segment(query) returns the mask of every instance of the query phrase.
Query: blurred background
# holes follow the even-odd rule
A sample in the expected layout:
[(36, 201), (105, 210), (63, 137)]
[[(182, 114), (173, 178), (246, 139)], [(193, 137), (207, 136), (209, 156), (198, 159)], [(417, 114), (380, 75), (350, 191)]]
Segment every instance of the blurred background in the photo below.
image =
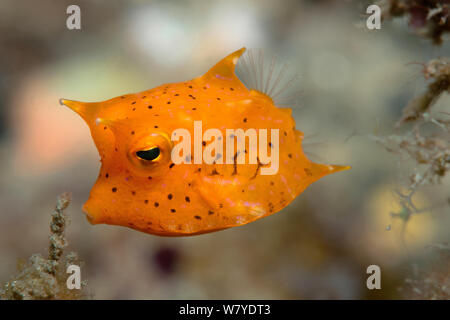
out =
[[(414, 196), (415, 205), (424, 212), (412, 216), (407, 224), (391, 215), (402, 210), (395, 192), (408, 184), (408, 177), (415, 164), (406, 158), (388, 152), (370, 137), (374, 134), (391, 134), (404, 106), (427, 86), (418, 64), (450, 53), (448, 41), (438, 47), (414, 34), (403, 19), (383, 22), (381, 30), (369, 31), (365, 26), (364, 1), (237, 0), (131, 1), (27, 1), (1, 0), (0, 9), (0, 284), (16, 272), (17, 260), (47, 250), (50, 214), (58, 195), (65, 191), (72, 192), (72, 203), (67, 211), (71, 221), (66, 232), (70, 250), (76, 251), (84, 262), (82, 275), (95, 299), (349, 299), (405, 298), (404, 292), (398, 289), (416, 269), (426, 270), (435, 257), (432, 244), (450, 242), (450, 216), (447, 202), (449, 178), (444, 178), (441, 185), (419, 189)], [(98, 174), (100, 161), (87, 126), (78, 115), (58, 103), (59, 98), (87, 101), (100, 101), (123, 94), (142, 91), (168, 82), (177, 82), (197, 77), (226, 55), (240, 47), (260, 48), (276, 55), (299, 75), (297, 103), (293, 104), (297, 128), (305, 133), (308, 151), (314, 161), (352, 165), (351, 170), (327, 177), (312, 185), (283, 211), (245, 226), (190, 238), (161, 238), (122, 227), (89, 224), (80, 210)], [(368, 290), (366, 268), (373, 264), (380, 265), (382, 274), (382, 290)], [(66, 9), (72, 3), (81, 7), (81, 30), (68, 30)], [(433, 109), (449, 112), (450, 97), (444, 95)]]

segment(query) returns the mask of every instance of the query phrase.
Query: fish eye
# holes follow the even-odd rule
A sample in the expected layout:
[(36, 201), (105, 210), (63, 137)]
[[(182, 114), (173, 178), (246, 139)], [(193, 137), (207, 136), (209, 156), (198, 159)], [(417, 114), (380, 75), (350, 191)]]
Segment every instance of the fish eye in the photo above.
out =
[(140, 159), (144, 160), (151, 161), (158, 159), (161, 153), (159, 147), (153, 147), (147, 150), (141, 150), (136, 152), (136, 156)]

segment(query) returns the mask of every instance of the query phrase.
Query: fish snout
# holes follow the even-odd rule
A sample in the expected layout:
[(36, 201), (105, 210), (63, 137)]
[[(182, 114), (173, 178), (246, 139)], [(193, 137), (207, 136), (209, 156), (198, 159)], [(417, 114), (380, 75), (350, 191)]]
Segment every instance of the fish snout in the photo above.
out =
[(95, 203), (90, 199), (83, 205), (82, 210), (90, 224), (94, 225), (96, 224), (103, 223), (104, 221), (101, 207), (95, 205)]

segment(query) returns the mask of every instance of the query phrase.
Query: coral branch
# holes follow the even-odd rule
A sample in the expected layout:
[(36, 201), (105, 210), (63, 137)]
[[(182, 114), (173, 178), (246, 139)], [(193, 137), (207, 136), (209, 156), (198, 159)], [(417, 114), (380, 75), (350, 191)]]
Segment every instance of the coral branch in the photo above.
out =
[(61, 263), (64, 249), (67, 245), (65, 237), (65, 231), (67, 219), (64, 211), (68, 206), (70, 202), (70, 198), (69, 194), (65, 193), (58, 197), (56, 206), (53, 212), (50, 227), (50, 239), (48, 259), (46, 259), (40, 254), (33, 254), (29, 259), (27, 263), (19, 267), (19, 273), (15, 276), (0, 289), (0, 299), (28, 300), (45, 299), (82, 299), (88, 296), (84, 292), (86, 285), (83, 281), (81, 290), (69, 290), (66, 285), (66, 267), (71, 264), (79, 263), (75, 253), (69, 253), (64, 259), (65, 263)]
[(420, 118), (424, 113), (428, 111), (441, 95), (443, 92), (450, 92), (450, 58), (442, 58), (438, 59), (434, 59), (424, 66), (423, 72), (426, 79), (434, 79), (428, 86), (427, 90), (421, 95), (412, 100), (404, 109), (401, 119), (397, 122), (396, 127), (400, 127), (403, 123), (415, 121)]

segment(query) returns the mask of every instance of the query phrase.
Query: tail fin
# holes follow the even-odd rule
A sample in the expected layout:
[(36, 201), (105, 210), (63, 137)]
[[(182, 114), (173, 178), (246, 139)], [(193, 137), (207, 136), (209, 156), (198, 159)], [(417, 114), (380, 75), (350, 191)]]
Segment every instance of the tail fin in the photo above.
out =
[(331, 165), (327, 165), (315, 163), (312, 163), (311, 168), (311, 174), (312, 172), (311, 178), (315, 181), (321, 178), (326, 175), (342, 171), (351, 169), (351, 167), (349, 166)]

